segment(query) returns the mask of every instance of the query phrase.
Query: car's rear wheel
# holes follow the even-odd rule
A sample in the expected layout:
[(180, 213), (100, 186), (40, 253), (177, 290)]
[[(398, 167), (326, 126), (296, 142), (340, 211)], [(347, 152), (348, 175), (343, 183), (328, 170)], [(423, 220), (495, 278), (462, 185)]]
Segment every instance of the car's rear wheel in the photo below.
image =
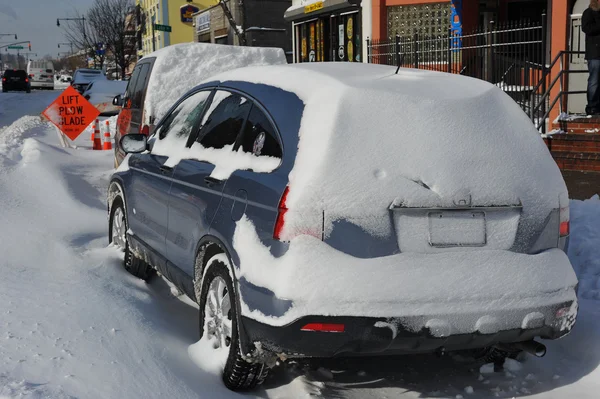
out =
[(242, 357), (239, 340), (238, 324), (236, 303), (237, 299), (227, 267), (222, 261), (213, 258), (207, 263), (207, 268), (201, 289), (200, 302), (200, 337), (211, 341), (215, 350), (226, 350), (228, 354), (224, 368), (222, 378), (225, 386), (230, 389), (236, 391), (252, 389), (263, 382), (268, 373), (268, 367), (260, 362), (249, 362)]
[(118, 196), (113, 202), (111, 209), (109, 228), (109, 242), (113, 244), (124, 251), (124, 267), (129, 273), (145, 281), (149, 280), (153, 273), (153, 269), (144, 261), (135, 256), (131, 250), (127, 236), (128, 224), (122, 199)]

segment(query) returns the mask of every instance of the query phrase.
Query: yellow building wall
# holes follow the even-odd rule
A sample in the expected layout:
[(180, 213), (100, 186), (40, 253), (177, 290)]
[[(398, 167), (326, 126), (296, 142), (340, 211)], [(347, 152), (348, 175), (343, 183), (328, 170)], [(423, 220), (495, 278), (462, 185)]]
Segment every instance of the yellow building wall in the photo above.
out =
[(191, 2), (184, 0), (136, 0), (136, 5), (140, 5), (143, 13), (147, 15), (147, 20), (146, 30), (142, 32), (142, 39), (143, 49), (137, 53), (141, 56), (146, 55), (152, 52), (152, 39), (151, 20), (150, 15), (155, 15), (155, 23), (164, 25), (168, 25), (172, 27), (172, 32), (168, 33), (155, 31), (155, 46), (156, 50), (172, 44), (190, 42), (194, 42), (194, 30), (193, 23), (183, 23), (181, 20), (180, 7), (187, 5), (192, 5), (197, 7), (202, 10), (212, 6), (218, 4), (218, 0), (195, 0)]
[(212, 6), (218, 4), (218, 0), (195, 0), (191, 2), (188, 2), (184, 0), (168, 0), (168, 13), (169, 21), (168, 25), (172, 26), (172, 31), (169, 35), (169, 44), (173, 44), (189, 42), (194, 42), (194, 30), (193, 23), (183, 23), (181, 20), (180, 7), (187, 5), (192, 5), (202, 10)]

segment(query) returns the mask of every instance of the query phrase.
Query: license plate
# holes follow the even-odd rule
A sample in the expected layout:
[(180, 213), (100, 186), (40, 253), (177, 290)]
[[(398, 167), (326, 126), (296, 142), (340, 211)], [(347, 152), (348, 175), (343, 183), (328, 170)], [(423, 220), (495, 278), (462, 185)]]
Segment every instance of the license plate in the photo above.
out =
[(485, 213), (476, 211), (439, 211), (439, 212), (429, 212), (429, 229), (430, 245), (436, 247), (484, 246), (486, 243), (486, 226)]

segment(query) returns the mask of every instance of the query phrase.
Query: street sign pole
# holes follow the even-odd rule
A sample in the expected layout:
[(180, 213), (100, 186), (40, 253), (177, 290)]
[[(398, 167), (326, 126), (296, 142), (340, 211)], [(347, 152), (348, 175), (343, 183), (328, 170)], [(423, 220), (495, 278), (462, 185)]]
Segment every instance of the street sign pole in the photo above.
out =
[(155, 45), (155, 30), (154, 15), (152, 18), (152, 45), (153, 53), (156, 50)]

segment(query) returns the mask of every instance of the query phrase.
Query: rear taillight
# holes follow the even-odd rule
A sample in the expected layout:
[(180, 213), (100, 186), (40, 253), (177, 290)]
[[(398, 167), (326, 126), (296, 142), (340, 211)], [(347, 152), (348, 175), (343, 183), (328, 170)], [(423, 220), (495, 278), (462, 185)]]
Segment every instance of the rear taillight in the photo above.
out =
[(28, 83), (29, 81), (28, 77), (27, 79), (26, 77), (25, 82)]
[(278, 213), (275, 225), (273, 237), (279, 241), (281, 237), (281, 233), (283, 229), (285, 220), (285, 215), (288, 211), (286, 203), (287, 201), (287, 197), (289, 193), (289, 187), (286, 187), (280, 200), (278, 207)]
[(324, 332), (337, 333), (341, 333), (345, 331), (345, 324), (321, 323), (308, 323), (301, 328), (301, 331), (316, 332)]
[(3, 76), (2, 81), (5, 82), (6, 80), (5, 76), (4, 78)]
[(560, 229), (559, 227), (560, 235), (561, 237), (565, 237), (569, 235), (570, 233), (570, 213), (568, 205), (567, 207), (561, 208), (560, 209)]

